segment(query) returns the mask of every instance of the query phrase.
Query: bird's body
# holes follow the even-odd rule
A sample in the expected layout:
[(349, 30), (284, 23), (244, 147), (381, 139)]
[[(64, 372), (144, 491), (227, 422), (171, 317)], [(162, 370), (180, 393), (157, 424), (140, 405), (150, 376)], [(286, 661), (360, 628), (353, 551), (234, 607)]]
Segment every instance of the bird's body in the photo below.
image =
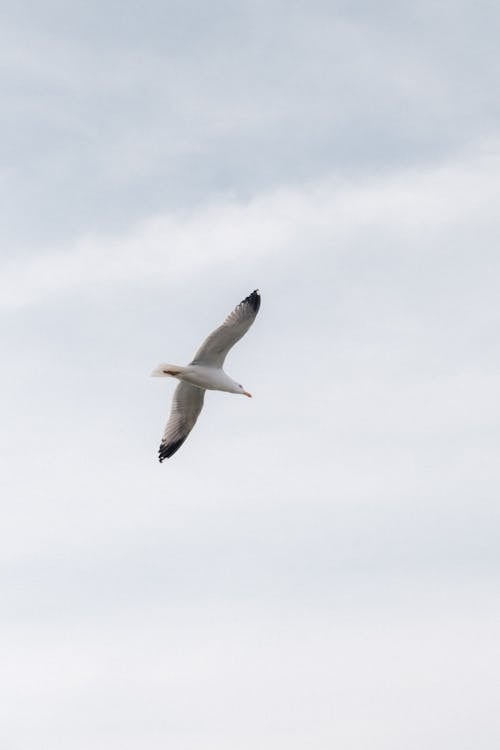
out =
[[(194, 386), (208, 390), (215, 390), (233, 393), (241, 393), (241, 386), (226, 374), (223, 369), (208, 366), (191, 364), (186, 366), (181, 366), (169, 364), (162, 364), (151, 375), (156, 376), (169, 375)], [(250, 395), (245, 392), (244, 395)]]
[(174, 393), (171, 412), (159, 450), (159, 458), (160, 462), (174, 454), (185, 440), (196, 422), (202, 408), (206, 390), (216, 390), (250, 396), (243, 386), (228, 376), (223, 369), (224, 360), (229, 350), (247, 331), (254, 321), (260, 306), (260, 293), (256, 290), (239, 304), (220, 326), (210, 334), (197, 351), (192, 362), (186, 366), (182, 366), (164, 363), (159, 366), (150, 374), (161, 377), (174, 377), (180, 381)]

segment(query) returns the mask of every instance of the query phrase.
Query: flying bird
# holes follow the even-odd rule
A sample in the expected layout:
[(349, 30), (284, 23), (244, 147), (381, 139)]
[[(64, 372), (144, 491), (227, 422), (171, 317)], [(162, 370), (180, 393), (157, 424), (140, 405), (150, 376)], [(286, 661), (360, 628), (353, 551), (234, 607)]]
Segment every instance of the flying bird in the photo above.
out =
[(246, 333), (254, 321), (259, 310), (261, 300), (259, 290), (255, 290), (235, 307), (223, 323), (208, 336), (196, 352), (192, 361), (186, 367), (171, 364), (161, 363), (151, 374), (152, 376), (177, 378), (180, 382), (174, 392), (171, 410), (159, 449), (159, 459), (160, 463), (166, 458), (170, 458), (182, 445), (193, 428), (202, 409), (206, 390), (216, 390), (239, 394), (251, 397), (250, 393), (240, 384), (228, 376), (222, 369), (227, 353)]

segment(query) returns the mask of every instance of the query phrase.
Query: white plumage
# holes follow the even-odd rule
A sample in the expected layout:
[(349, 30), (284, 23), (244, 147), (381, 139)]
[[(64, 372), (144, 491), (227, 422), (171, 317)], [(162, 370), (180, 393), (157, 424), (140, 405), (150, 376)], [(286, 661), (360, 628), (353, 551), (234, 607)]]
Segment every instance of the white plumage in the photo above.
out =
[(185, 367), (164, 363), (159, 366), (150, 374), (161, 377), (168, 376), (177, 378), (181, 381), (175, 390), (170, 414), (159, 449), (159, 458), (160, 462), (174, 454), (181, 446), (194, 426), (201, 411), (206, 390), (217, 390), (251, 396), (242, 385), (231, 379), (222, 369), (227, 353), (248, 330), (254, 321), (260, 306), (260, 293), (256, 289), (231, 312), (222, 325), (212, 332), (198, 349), (191, 363)]

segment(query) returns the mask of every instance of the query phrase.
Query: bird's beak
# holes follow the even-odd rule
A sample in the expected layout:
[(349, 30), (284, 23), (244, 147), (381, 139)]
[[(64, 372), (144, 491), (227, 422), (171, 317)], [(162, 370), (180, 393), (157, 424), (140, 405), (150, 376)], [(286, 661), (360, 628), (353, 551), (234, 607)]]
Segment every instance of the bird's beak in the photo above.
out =
[(253, 395), (246, 391), (241, 392), (246, 396), (251, 398), (252, 396)]

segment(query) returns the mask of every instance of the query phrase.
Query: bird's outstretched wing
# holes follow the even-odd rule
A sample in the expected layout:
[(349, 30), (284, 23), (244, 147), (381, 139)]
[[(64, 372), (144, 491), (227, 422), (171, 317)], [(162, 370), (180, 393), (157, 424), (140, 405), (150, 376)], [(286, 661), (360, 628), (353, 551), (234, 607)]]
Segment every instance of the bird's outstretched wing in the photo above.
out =
[(261, 298), (258, 290), (255, 290), (247, 297), (231, 312), (222, 325), (213, 331), (205, 340), (197, 351), (191, 364), (202, 365), (221, 368), (228, 352), (232, 347), (248, 330), (254, 321), (259, 309)]
[(159, 457), (160, 463), (174, 454), (180, 447), (186, 439), (196, 422), (203, 405), (205, 390), (181, 381), (174, 392), (171, 410), (159, 449)]

